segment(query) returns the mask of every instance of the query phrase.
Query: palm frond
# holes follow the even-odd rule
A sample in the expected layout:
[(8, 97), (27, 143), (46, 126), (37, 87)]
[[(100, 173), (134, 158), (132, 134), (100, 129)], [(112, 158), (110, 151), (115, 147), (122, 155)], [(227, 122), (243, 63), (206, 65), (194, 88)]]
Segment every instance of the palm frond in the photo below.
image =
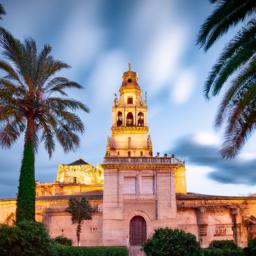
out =
[(228, 78), (230, 76), (244, 63), (250, 59), (255, 52), (256, 46), (256, 20), (254, 20), (248, 24), (248, 27), (244, 27), (227, 45), (222, 52), (220, 57), (217, 62), (214, 66), (206, 81), (205, 85), (205, 89), (204, 89), (207, 99), (211, 90), (214, 97), (217, 93), (218, 94), (224, 83)]
[(64, 125), (61, 126), (55, 130), (56, 136), (58, 140), (62, 146), (65, 152), (71, 151), (75, 149), (75, 148), (79, 146), (79, 138), (68, 126)]
[(241, 1), (233, 0), (224, 0), (219, 2), (217, 7), (210, 16), (209, 16), (201, 27), (197, 40), (197, 44), (204, 48), (205, 51), (207, 51), (219, 37), (223, 35), (230, 27), (234, 26), (240, 22), (253, 13), (256, 9), (256, 5), (255, 1), (251, 0), (245, 0)]
[(2, 4), (0, 4), (0, 19), (2, 19), (2, 15), (5, 15), (6, 13), (4, 8)]
[(83, 133), (84, 131), (84, 127), (83, 123), (80, 118), (76, 115), (70, 112), (66, 111), (59, 111), (58, 115), (62, 118), (61, 122), (65, 124), (67, 126), (73, 131), (79, 131), (77, 132)]
[(238, 103), (238, 99), (237, 96), (241, 97), (241, 93), (244, 92), (254, 84), (256, 80), (255, 67), (256, 69), (256, 61), (254, 58), (248, 65), (240, 74), (239, 76), (232, 81), (231, 86), (225, 94), (220, 106), (217, 112), (217, 115), (215, 120), (215, 124), (217, 127), (221, 125), (226, 116), (228, 110), (230, 106), (232, 106), (234, 102)]
[(48, 56), (45, 62), (45, 64), (46, 65), (42, 66), (42, 83), (44, 83), (58, 72), (64, 69), (70, 68), (71, 67), (67, 64), (63, 62), (56, 60), (55, 60), (50, 56)]
[(10, 64), (2, 60), (0, 60), (0, 69), (1, 69), (7, 73), (8, 75), (8, 79), (12, 79), (15, 80), (21, 84), (21, 81), (18, 74), (12, 67)]
[(51, 157), (55, 148), (54, 135), (54, 133), (50, 126), (44, 119), (40, 124), (41, 124), (43, 129), (42, 133), (42, 137), (41, 140), (44, 141), (44, 145), (49, 155), (49, 157)]
[(84, 104), (79, 101), (72, 99), (65, 99), (56, 97), (52, 97), (47, 99), (47, 104), (50, 108), (54, 108), (58, 110), (63, 110), (67, 109), (76, 110), (81, 110), (88, 113), (89, 112), (89, 108)]
[(241, 148), (245, 143), (255, 128), (256, 122), (256, 106), (255, 101), (251, 103), (251, 105), (247, 107), (246, 111), (245, 111), (239, 115), (239, 116), (235, 121), (235, 125), (234, 123), (233, 128), (230, 132), (229, 127), (228, 128), (225, 133), (225, 140), (222, 146), (221, 151), (222, 156), (226, 158), (232, 158), (237, 155), (237, 154)]
[(23, 124), (22, 120), (18, 121), (17, 119), (11, 122), (7, 122), (4, 126), (0, 128), (0, 143), (2, 147), (9, 147), (15, 142), (16, 142), (22, 132), (24, 131), (25, 127), (24, 122)]
[(4, 90), (10, 94), (12, 95), (19, 96), (25, 96), (26, 92), (26, 90), (23, 85), (18, 84), (18, 85), (14, 83), (7, 79), (3, 78), (1, 79), (0, 77), (0, 90)]
[(3, 56), (5, 56), (8, 62), (0, 60), (0, 69), (7, 73), (6, 77), (0, 78), (0, 111), (1, 138), (0, 143), (10, 146), (20, 135), (26, 128), (18, 129), (15, 125), (19, 126), (18, 118), (22, 118), (22, 123), (27, 120), (33, 121), (34, 128), (30, 130), (29, 136), (33, 141), (35, 151), (39, 143), (39, 134), (50, 157), (55, 149), (55, 137), (63, 147), (65, 152), (75, 149), (79, 144), (79, 138), (76, 133), (84, 133), (84, 126), (80, 118), (73, 112), (78, 111), (90, 112), (88, 107), (79, 101), (70, 98), (50, 97), (55, 92), (68, 96), (66, 89), (72, 88), (81, 89), (81, 85), (64, 77), (54, 75), (64, 68), (68, 68), (69, 65), (61, 61), (55, 59), (50, 55), (51, 47), (46, 44), (38, 54), (36, 43), (33, 39), (26, 39), (23, 43), (12, 36), (9, 32), (0, 27), (0, 45), (3, 50)]

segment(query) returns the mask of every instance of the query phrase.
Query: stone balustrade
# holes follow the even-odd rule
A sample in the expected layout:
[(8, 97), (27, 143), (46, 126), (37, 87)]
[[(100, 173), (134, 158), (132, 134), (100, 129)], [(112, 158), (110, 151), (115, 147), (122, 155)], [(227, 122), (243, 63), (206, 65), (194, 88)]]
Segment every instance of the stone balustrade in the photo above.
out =
[(162, 157), (158, 156), (152, 157), (120, 157), (106, 156), (104, 160), (104, 164), (118, 164), (123, 163), (130, 164), (128, 163), (135, 164), (150, 164), (148, 163), (157, 164), (170, 164), (179, 165), (183, 166), (185, 162), (178, 159), (174, 156), (166, 156)]

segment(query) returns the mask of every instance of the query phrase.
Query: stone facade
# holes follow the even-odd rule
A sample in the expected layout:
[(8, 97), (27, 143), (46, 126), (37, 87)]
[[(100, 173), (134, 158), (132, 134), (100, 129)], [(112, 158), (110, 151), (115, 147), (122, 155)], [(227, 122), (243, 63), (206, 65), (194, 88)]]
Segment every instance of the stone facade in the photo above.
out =
[[(186, 187), (185, 164), (173, 155), (153, 156), (153, 148), (149, 132), (147, 116), (147, 102), (146, 97), (142, 97), (136, 72), (129, 70), (124, 75), (119, 97), (115, 97), (112, 108), (112, 121), (111, 136), (108, 138), (106, 152), (102, 165), (95, 167), (80, 159), (70, 164), (63, 164), (59, 166), (55, 183), (37, 183), (36, 196), (36, 220), (44, 222), (52, 238), (62, 234), (76, 242), (75, 225), (72, 225), (70, 215), (65, 211), (70, 197), (86, 197), (97, 210), (92, 219), (83, 223), (81, 238), (81, 245), (123, 245), (132, 246), (136, 249), (146, 238), (151, 236), (155, 229), (161, 227), (177, 228), (194, 234), (203, 246), (207, 246), (212, 240), (231, 239), (241, 246), (245, 246), (248, 240), (256, 236), (256, 196), (242, 197), (212, 196), (207, 195), (188, 193)], [(15, 213), (16, 203), (15, 199), (1, 199), (0, 204), (0, 223), (12, 224), (15, 219)]]

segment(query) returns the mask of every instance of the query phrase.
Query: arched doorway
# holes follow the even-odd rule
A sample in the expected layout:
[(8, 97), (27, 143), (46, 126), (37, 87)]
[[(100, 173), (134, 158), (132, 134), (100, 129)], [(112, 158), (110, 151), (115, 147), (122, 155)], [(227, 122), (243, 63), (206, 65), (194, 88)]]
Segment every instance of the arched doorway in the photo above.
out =
[(131, 219), (130, 224), (130, 230), (129, 241), (131, 246), (135, 246), (142, 245), (146, 239), (147, 237), (146, 222), (144, 218), (140, 216), (135, 216)]

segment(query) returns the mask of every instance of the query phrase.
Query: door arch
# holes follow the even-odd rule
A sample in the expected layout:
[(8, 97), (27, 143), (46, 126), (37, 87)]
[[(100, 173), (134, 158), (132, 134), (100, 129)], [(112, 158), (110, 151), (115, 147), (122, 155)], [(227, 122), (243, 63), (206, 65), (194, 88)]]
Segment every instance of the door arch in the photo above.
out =
[(145, 219), (141, 216), (135, 216), (131, 219), (129, 227), (129, 239), (130, 245), (134, 246), (135, 245), (142, 245), (145, 241), (147, 237), (147, 230), (146, 223)]

